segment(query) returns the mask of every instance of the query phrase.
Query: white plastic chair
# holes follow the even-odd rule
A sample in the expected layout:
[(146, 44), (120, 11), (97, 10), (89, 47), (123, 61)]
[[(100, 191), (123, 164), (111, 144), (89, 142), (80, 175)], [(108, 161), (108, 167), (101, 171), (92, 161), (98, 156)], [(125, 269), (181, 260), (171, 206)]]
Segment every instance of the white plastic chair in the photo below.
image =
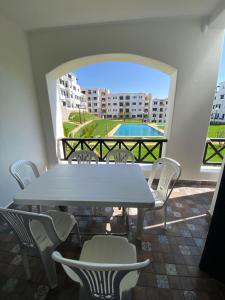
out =
[(74, 225), (77, 227), (77, 233), (80, 241), (79, 229), (77, 222), (74, 217), (74, 216), (68, 213), (56, 211), (48, 211), (44, 214), (33, 213), (29, 212), (0, 208), (0, 215), (4, 221), (6, 221), (17, 237), (20, 245), (20, 249), (27, 279), (29, 280), (31, 276), (27, 254), (27, 248), (38, 248), (51, 289), (57, 287), (57, 278), (55, 264), (51, 257), (52, 252), (56, 249), (57, 246), (66, 240)]
[[(78, 164), (91, 164), (92, 162), (92, 161), (97, 164), (99, 160), (97, 155), (95, 152), (88, 150), (81, 150), (73, 152), (72, 152), (68, 158), (68, 163), (71, 164), (72, 164), (74, 158), (76, 160)], [(92, 213), (95, 217), (97, 213), (97, 208), (95, 207), (93, 207), (92, 209)]]
[[(150, 187), (152, 193), (155, 200), (155, 204), (154, 208), (149, 209), (145, 209), (145, 211), (150, 210), (155, 210), (164, 209), (164, 227), (166, 230), (166, 226), (167, 208), (168, 200), (171, 194), (176, 183), (180, 176), (181, 172), (181, 167), (179, 163), (171, 158), (164, 157), (162, 158), (161, 158), (156, 162), (152, 165), (152, 170), (149, 177), (148, 181), (149, 189)], [(157, 174), (157, 172), (160, 172), (158, 184), (156, 189), (152, 189), (152, 184)]]
[(81, 288), (80, 299), (114, 299), (119, 300), (130, 291), (130, 289), (136, 286), (139, 275), (138, 271), (148, 266), (150, 261), (148, 259), (142, 262), (137, 263), (136, 247), (132, 244), (130, 244), (126, 238), (117, 236), (95, 236), (90, 240), (85, 242), (81, 252), (80, 258), (79, 260), (75, 260), (63, 258), (59, 252), (53, 252), (52, 257), (55, 261), (61, 263), (66, 273), (72, 280), (81, 284)]
[[(19, 185), (21, 189), (25, 189), (31, 182), (33, 180), (39, 177), (40, 175), (38, 170), (36, 166), (33, 162), (25, 160), (19, 160), (17, 161), (16, 161), (10, 165), (9, 170), (12, 176), (15, 178)], [(32, 211), (32, 207), (33, 206), (29, 205), (28, 206), (29, 211)], [(39, 213), (41, 211), (41, 207), (39, 205), (37, 207)]]
[(114, 161), (115, 164), (126, 163), (129, 161), (132, 163), (136, 162), (135, 161), (135, 158), (132, 152), (126, 149), (114, 149), (110, 151), (109, 151), (106, 157), (106, 163), (110, 163), (110, 158), (112, 157)]
[[(109, 151), (106, 157), (106, 163), (110, 164), (110, 159), (113, 158), (113, 163), (118, 164), (126, 164), (129, 160), (132, 164), (135, 162), (135, 158), (132, 152), (126, 149), (114, 149), (110, 151)], [(127, 215), (126, 217), (125, 214), (126, 211), (124, 207), (122, 209), (122, 214), (126, 222)], [(121, 207), (118, 208), (121, 209)]]
[(95, 152), (87, 150), (82, 150), (78, 151), (72, 152), (68, 158), (68, 163), (71, 165), (74, 158), (76, 160), (78, 164), (91, 164), (92, 161), (94, 161), (97, 165), (99, 160), (97, 154)]

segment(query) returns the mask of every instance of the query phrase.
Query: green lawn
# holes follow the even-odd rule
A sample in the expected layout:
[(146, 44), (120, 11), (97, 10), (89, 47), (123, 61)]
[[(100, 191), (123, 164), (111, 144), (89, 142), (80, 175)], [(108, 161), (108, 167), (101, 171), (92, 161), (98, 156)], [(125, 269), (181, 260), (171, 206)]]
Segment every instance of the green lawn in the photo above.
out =
[(94, 137), (104, 137), (108, 135), (106, 134), (110, 131), (122, 121), (114, 120), (104, 120), (100, 119), (102, 120), (95, 120), (88, 124), (84, 127), (80, 129), (77, 133), (75, 133), (74, 137), (85, 137), (89, 138)]
[(218, 137), (219, 138), (225, 138), (225, 125), (210, 125), (208, 129), (208, 137), (214, 138)]
[(79, 112), (71, 112), (69, 116), (69, 121), (76, 122), (74, 123), (86, 122), (92, 120), (98, 119), (98, 117), (96, 117), (96, 116), (92, 114), (87, 112), (82, 112), (82, 110), (79, 114)]
[(68, 137), (70, 132), (76, 127), (76, 124), (75, 123), (67, 122), (63, 122), (64, 136), (67, 137)]

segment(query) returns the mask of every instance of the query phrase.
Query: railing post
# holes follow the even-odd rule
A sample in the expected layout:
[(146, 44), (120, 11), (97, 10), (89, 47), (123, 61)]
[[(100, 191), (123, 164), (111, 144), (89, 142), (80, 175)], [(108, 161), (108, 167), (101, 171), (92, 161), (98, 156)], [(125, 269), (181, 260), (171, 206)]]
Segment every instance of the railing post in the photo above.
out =
[(102, 144), (103, 144), (101, 139), (99, 139), (100, 151), (100, 155), (99, 160), (102, 161), (103, 161), (103, 150), (102, 152), (103, 148), (102, 150)]
[(163, 142), (160, 141), (159, 144), (159, 157), (157, 158), (161, 158), (162, 154), (162, 150)]
[(141, 161), (141, 142), (139, 139), (138, 144), (139, 142), (138, 147), (138, 161)]
[(203, 157), (203, 164), (206, 164), (207, 163), (206, 158), (208, 149), (208, 145), (209, 141), (207, 139), (205, 146)]
[[(67, 158), (66, 157), (66, 152), (65, 145), (65, 141), (63, 140), (61, 140), (62, 141), (63, 153), (63, 157), (64, 155), (63, 159)], [(60, 143), (60, 139), (59, 141)]]

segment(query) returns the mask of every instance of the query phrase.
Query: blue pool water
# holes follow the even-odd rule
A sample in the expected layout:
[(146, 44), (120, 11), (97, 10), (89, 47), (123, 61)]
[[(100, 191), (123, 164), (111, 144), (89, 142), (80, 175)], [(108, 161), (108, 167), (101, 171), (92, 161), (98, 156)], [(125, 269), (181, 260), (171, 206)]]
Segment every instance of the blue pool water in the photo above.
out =
[(154, 128), (149, 126), (145, 124), (122, 124), (116, 131), (113, 135), (114, 136), (133, 136), (137, 137), (142, 136), (163, 136), (163, 134), (159, 131)]

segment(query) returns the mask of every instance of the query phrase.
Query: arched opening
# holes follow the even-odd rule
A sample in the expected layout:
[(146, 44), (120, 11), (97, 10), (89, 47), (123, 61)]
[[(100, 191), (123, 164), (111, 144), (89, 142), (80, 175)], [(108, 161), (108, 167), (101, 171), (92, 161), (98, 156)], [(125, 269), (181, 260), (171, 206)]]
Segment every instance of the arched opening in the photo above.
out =
[[(176, 86), (177, 70), (174, 68), (162, 62), (145, 57), (131, 54), (100, 54), (96, 55), (84, 57), (67, 62), (59, 66), (47, 74), (46, 76), (49, 98), (53, 128), (56, 141), (63, 136), (63, 132), (61, 110), (60, 104), (57, 100), (56, 82), (59, 77), (71, 71), (90, 64), (104, 62), (108, 61), (115, 62), (128, 62), (140, 64), (148, 67), (156, 69), (170, 76), (170, 85), (168, 97), (168, 106), (165, 133), (165, 137), (168, 139), (170, 135), (170, 131), (172, 122), (172, 118), (174, 105), (174, 99)], [(57, 148), (56, 151), (56, 157), (60, 157), (60, 152), (61, 150)], [(166, 147), (164, 144), (163, 151), (163, 155), (166, 151)]]

